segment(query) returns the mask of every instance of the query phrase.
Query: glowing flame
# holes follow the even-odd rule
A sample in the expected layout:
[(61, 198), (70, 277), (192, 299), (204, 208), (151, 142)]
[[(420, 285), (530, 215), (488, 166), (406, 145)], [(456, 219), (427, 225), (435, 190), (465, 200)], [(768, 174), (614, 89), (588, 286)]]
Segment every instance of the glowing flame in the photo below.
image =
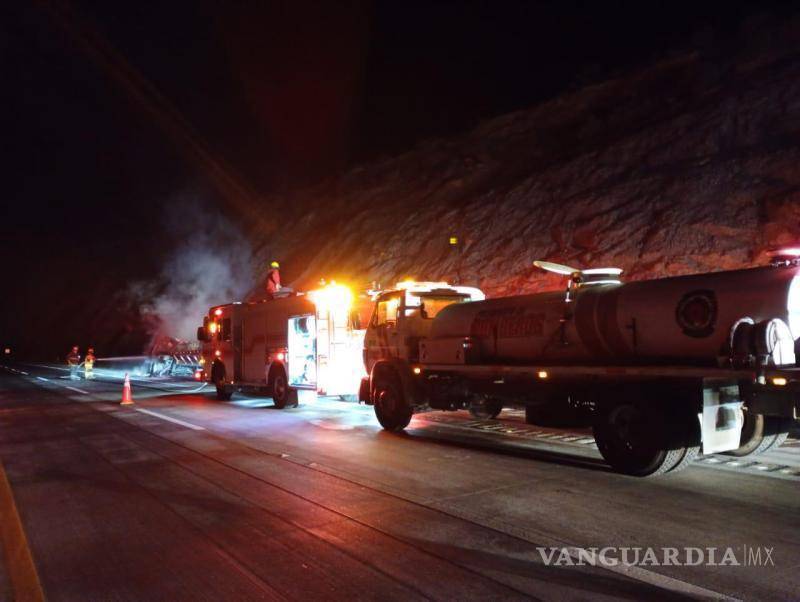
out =
[(346, 286), (333, 282), (320, 289), (314, 290), (309, 292), (309, 296), (320, 311), (328, 311), (333, 313), (344, 312), (348, 311), (352, 304), (354, 296), (351, 290)]

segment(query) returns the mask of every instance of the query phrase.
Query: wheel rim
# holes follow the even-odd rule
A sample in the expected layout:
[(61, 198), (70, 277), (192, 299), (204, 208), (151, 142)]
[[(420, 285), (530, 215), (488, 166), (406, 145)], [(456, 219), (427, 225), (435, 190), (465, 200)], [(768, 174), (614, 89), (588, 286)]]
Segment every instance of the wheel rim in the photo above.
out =
[(648, 419), (646, 413), (632, 405), (622, 405), (613, 409), (609, 414), (606, 421), (606, 432), (608, 436), (599, 442), (605, 455), (627, 465), (636, 470), (644, 469), (658, 462), (660, 458), (665, 452), (655, 429), (653, 421)]
[(393, 415), (394, 411), (397, 406), (397, 396), (391, 387), (387, 387), (380, 390), (378, 397), (378, 407), (383, 415), (388, 417)]
[(282, 375), (277, 375), (274, 380), (273, 391), (273, 397), (277, 399), (284, 399), (287, 389), (285, 380)]

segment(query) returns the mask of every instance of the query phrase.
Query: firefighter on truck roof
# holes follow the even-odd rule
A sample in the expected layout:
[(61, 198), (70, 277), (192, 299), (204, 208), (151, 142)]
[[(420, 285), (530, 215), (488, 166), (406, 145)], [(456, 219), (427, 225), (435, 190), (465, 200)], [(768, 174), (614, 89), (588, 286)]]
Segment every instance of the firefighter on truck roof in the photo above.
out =
[(272, 298), (281, 288), (279, 268), (280, 268), (278, 261), (272, 261), (269, 266), (266, 278), (266, 291), (269, 298)]

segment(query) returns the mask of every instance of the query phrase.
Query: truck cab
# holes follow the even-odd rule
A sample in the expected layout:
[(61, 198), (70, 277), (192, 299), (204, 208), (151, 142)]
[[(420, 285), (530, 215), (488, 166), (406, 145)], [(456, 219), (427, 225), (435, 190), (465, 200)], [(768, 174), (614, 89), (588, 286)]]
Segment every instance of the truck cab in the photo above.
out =
[[(425, 282), (405, 281), (397, 284), (395, 288), (375, 294), (374, 309), (365, 336), (363, 353), (366, 372), (371, 374), (377, 363), (384, 361), (397, 361), (409, 364), (419, 361), (420, 342), (429, 336), (433, 320), (442, 309), (452, 304), (486, 299), (484, 293), (475, 287), (451, 285), (445, 282)], [(359, 398), (363, 401), (369, 401), (368, 394), (364, 389), (363, 382)]]

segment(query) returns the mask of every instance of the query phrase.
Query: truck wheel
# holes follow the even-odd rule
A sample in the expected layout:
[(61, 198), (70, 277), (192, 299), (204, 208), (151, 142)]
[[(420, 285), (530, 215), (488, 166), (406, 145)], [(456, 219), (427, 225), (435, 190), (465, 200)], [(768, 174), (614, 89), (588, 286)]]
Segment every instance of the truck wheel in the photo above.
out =
[(753, 456), (761, 454), (771, 449), (776, 448), (784, 443), (792, 426), (793, 419), (770, 416), (744, 411), (744, 422), (740, 438), (740, 447), (734, 450), (723, 452), (724, 454), (736, 457)]
[(280, 366), (275, 366), (270, 370), (269, 381), (269, 386), (270, 394), (273, 400), (275, 408), (283, 409), (291, 405), (294, 407), (298, 405), (297, 402), (290, 404), (290, 391), (285, 370)]
[(670, 473), (680, 471), (688, 467), (700, 454), (700, 445), (693, 445), (683, 448), (682, 455), (674, 465), (669, 470)]
[(663, 414), (654, 404), (642, 405), (627, 402), (615, 405), (599, 413), (593, 428), (594, 436), (599, 450), (604, 458), (615, 470), (629, 475), (642, 477), (662, 474), (674, 467), (685, 457), (686, 447), (676, 445), (677, 449), (670, 449)]
[(232, 387), (227, 386), (223, 384), (219, 381), (215, 382), (216, 388), (216, 396), (217, 400), (222, 401), (227, 401), (231, 399), (233, 392)]
[(226, 377), (224, 365), (216, 363), (212, 366), (212, 379), (216, 388), (216, 398), (220, 401), (227, 401), (231, 399), (233, 392), (233, 388), (226, 384)]
[(469, 412), (475, 419), (494, 419), (500, 414), (503, 408), (502, 402), (497, 399), (491, 398), (480, 402), (472, 403), (469, 407)]
[(722, 452), (726, 455), (737, 457), (742, 457), (760, 453), (764, 451), (767, 447), (771, 446), (774, 440), (769, 438), (765, 445), (764, 415), (756, 413), (750, 412), (744, 409), (744, 421), (740, 436), (740, 445), (738, 449)]
[(794, 423), (794, 419), (790, 418), (770, 416), (765, 416), (765, 430), (769, 433), (774, 433), (774, 439), (765, 451), (780, 447), (785, 442)]
[(700, 423), (695, 412), (690, 408), (677, 406), (672, 409), (672, 418), (667, 420), (667, 424), (671, 424), (673, 429), (677, 429), (670, 438), (672, 442), (671, 446), (680, 451), (680, 456), (674, 465), (669, 468), (669, 472), (678, 472), (688, 467), (700, 454), (702, 438)]
[(409, 424), (413, 413), (412, 409), (405, 401), (401, 387), (396, 375), (380, 374), (375, 377), (373, 396), (373, 403), (376, 416), (382, 427), (386, 430), (394, 432), (400, 432)]

